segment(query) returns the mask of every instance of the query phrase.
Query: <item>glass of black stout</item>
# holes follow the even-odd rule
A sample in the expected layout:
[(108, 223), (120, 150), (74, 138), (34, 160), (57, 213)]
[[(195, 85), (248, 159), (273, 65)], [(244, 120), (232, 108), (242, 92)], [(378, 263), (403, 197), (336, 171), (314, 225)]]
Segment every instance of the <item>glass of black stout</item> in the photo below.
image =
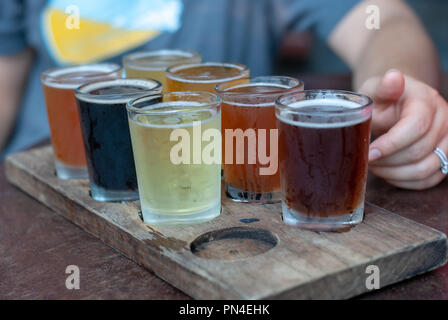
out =
[(162, 90), (160, 82), (155, 80), (131, 79), (116, 79), (110, 80), (91, 82), (80, 87), (76, 91), (76, 95), (86, 156), (92, 198), (100, 202), (138, 200), (138, 188), (127, 115), (126, 104), (130, 100), (149, 93), (158, 93)]

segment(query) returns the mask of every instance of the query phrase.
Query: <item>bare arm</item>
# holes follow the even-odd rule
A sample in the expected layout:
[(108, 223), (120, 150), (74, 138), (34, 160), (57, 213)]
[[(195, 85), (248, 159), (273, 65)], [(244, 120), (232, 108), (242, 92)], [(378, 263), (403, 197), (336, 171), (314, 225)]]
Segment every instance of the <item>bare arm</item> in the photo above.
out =
[[(352, 69), (354, 74), (354, 86), (357, 90), (371, 77), (384, 75), (390, 68), (398, 69), (404, 73), (430, 85), (435, 88), (439, 87), (440, 69), (438, 56), (433, 44), (414, 12), (401, 0), (365, 0), (355, 7), (330, 35), (329, 44), (336, 53), (341, 56)], [(378, 6), (380, 15), (380, 30), (370, 30), (364, 25), (369, 15), (365, 10), (372, 5)]]
[[(439, 148), (448, 154), (448, 104), (437, 91), (440, 79), (440, 70), (438, 56), (433, 44), (416, 16), (403, 0), (365, 0), (355, 7), (339, 24), (329, 37), (329, 44), (352, 68), (354, 76), (354, 87), (359, 91), (373, 98), (372, 133), (376, 139), (370, 144), (369, 159), (369, 169), (376, 175), (401, 188), (421, 190), (435, 186), (446, 177), (440, 170), (441, 161), (434, 153), (435, 148)], [(370, 30), (365, 26), (369, 15), (366, 10), (371, 4), (379, 9), (381, 21), (379, 30)]]
[(21, 98), (28, 74), (32, 62), (33, 56), (32, 50), (28, 49), (14, 56), (0, 56), (0, 139), (0, 151), (5, 147), (8, 138), (13, 128), (20, 104)]

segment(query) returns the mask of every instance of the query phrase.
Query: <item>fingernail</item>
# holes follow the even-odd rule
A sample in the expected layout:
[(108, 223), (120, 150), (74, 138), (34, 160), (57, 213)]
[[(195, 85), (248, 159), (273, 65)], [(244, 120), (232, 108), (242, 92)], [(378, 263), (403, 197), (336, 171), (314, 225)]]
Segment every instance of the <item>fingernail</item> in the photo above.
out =
[(375, 149), (371, 149), (369, 152), (369, 162), (373, 162), (373, 161), (377, 160), (382, 157), (382, 155), (380, 151), (381, 150)]

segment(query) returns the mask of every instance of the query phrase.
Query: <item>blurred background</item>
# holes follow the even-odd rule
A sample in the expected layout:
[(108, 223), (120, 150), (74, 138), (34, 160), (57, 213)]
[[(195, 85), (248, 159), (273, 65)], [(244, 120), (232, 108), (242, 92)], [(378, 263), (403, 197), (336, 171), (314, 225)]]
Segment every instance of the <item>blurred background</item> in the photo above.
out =
[[(193, 15), (183, 15), (185, 28), (177, 30), (165, 16), (160, 17), (160, 12), (150, 17), (151, 9), (143, 10), (138, 6), (130, 7), (133, 2), (107, 2), (83, 0), (0, 0), (0, 34), (6, 31), (13, 41), (0, 41), (0, 52), (8, 54), (17, 54), (27, 45), (33, 49), (28, 51), (29, 65), (21, 64), (10, 72), (16, 74), (26, 74), (27, 78), (20, 80), (25, 90), (17, 94), (17, 102), (19, 113), (9, 118), (0, 113), (0, 162), (6, 154), (16, 152), (49, 137), (49, 132), (39, 76), (47, 68), (65, 64), (82, 64), (86, 61), (97, 61), (103, 58), (110, 62), (121, 63), (122, 55), (128, 51), (151, 50), (166, 48), (193, 49), (201, 53), (204, 61), (220, 61), (244, 63), (250, 67), (252, 76), (270, 74), (291, 76), (304, 80), (308, 89), (322, 88), (351, 89), (351, 79), (349, 67), (330, 50), (319, 32), (283, 32), (287, 30), (306, 30), (304, 26), (295, 28), (294, 22), (287, 19), (296, 19), (289, 6), (303, 6), (301, 0), (271, 0), (276, 6), (261, 6), (261, 1), (242, 0), (216, 1), (212, 6), (207, 0), (197, 1), (183, 1)], [(110, 19), (115, 23), (129, 23), (134, 21), (127, 11), (137, 12), (147, 22), (156, 20), (171, 32), (158, 33), (153, 31), (162, 29), (151, 29), (151, 40), (143, 42), (125, 32), (111, 32), (112, 36), (108, 35), (108, 26), (100, 23), (91, 24), (78, 35), (74, 35), (60, 26), (66, 24), (64, 8), (75, 3), (81, 4), (102, 15), (103, 10), (91, 8), (107, 8), (110, 3), (115, 3), (111, 8), (119, 14)], [(444, 75), (441, 92), (448, 92), (448, 18), (448, 0), (406, 0), (420, 18), (437, 47), (440, 57)], [(351, 1), (334, 2), (329, 10), (321, 10), (318, 0), (306, 3), (312, 7), (312, 14), (326, 22), (339, 18), (338, 14), (345, 14), (344, 5)], [(206, 19), (196, 19), (195, 14), (229, 13), (228, 3), (235, 7), (235, 25), (228, 26), (225, 18), (211, 23)], [(147, 0), (134, 1), (148, 7), (165, 1)], [(47, 15), (46, 4), (58, 3), (60, 7), (50, 8), (58, 15)], [(226, 36), (215, 42), (215, 31), (225, 31)], [(282, 14), (277, 17), (278, 26), (273, 23), (276, 14), (270, 10), (275, 7)], [(232, 48), (233, 37), (237, 37), (240, 48)], [(11, 94), (9, 89), (2, 98)], [(13, 82), (6, 76), (8, 83)], [(7, 74), (0, 68), (3, 75)], [(105, 9), (106, 17), (109, 12)]]
[[(347, 74), (351, 71), (346, 64), (330, 50), (324, 41), (317, 37), (313, 37), (312, 33), (289, 33), (284, 37), (278, 58), (276, 73), (281, 74), (292, 74), (290, 75), (317, 73)], [(423, 23), (435, 43), (440, 55), (442, 66), (445, 73), (448, 73), (448, 20), (446, 17), (448, 13), (448, 0), (405, 0), (412, 7)]]

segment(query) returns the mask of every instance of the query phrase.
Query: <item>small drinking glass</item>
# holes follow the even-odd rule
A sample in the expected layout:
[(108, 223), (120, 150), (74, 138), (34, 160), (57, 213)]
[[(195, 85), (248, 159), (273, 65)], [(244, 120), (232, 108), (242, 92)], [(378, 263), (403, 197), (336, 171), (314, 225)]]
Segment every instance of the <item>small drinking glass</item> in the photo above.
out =
[(279, 96), (288, 92), (295, 92), (303, 90), (303, 82), (294, 78), (275, 76), (265, 76), (251, 79), (247, 84), (234, 85), (230, 83), (224, 83), (216, 86), (216, 90), (222, 101), (223, 160), (224, 178), (226, 193), (232, 200), (240, 202), (248, 202), (271, 203), (281, 201), (280, 188), (280, 174), (278, 168), (278, 136), (276, 127), (275, 108), (275, 101)]
[(98, 201), (122, 201), (138, 199), (137, 182), (127, 115), (126, 106), (129, 100), (152, 92), (156, 93), (161, 91), (161, 85), (158, 81), (152, 80), (126, 79), (117, 79), (87, 83), (76, 90), (76, 94), (86, 155), (92, 198)]
[(155, 225), (178, 224), (189, 224), (202, 222), (215, 218), (220, 214), (221, 206), (221, 180), (220, 171), (221, 149), (220, 114), (221, 102), (219, 97), (213, 94), (205, 92), (178, 92), (149, 95), (130, 101), (127, 108), (138, 183), (143, 220), (149, 224)]
[(279, 153), (282, 195), (282, 210), (285, 223), (307, 229), (322, 231), (342, 229), (361, 223), (363, 218), (365, 193), (368, 168), (368, 158), (372, 109), (372, 100), (365, 96), (352, 92), (333, 90), (311, 90), (283, 95), (277, 99), (276, 113), (279, 132)]

